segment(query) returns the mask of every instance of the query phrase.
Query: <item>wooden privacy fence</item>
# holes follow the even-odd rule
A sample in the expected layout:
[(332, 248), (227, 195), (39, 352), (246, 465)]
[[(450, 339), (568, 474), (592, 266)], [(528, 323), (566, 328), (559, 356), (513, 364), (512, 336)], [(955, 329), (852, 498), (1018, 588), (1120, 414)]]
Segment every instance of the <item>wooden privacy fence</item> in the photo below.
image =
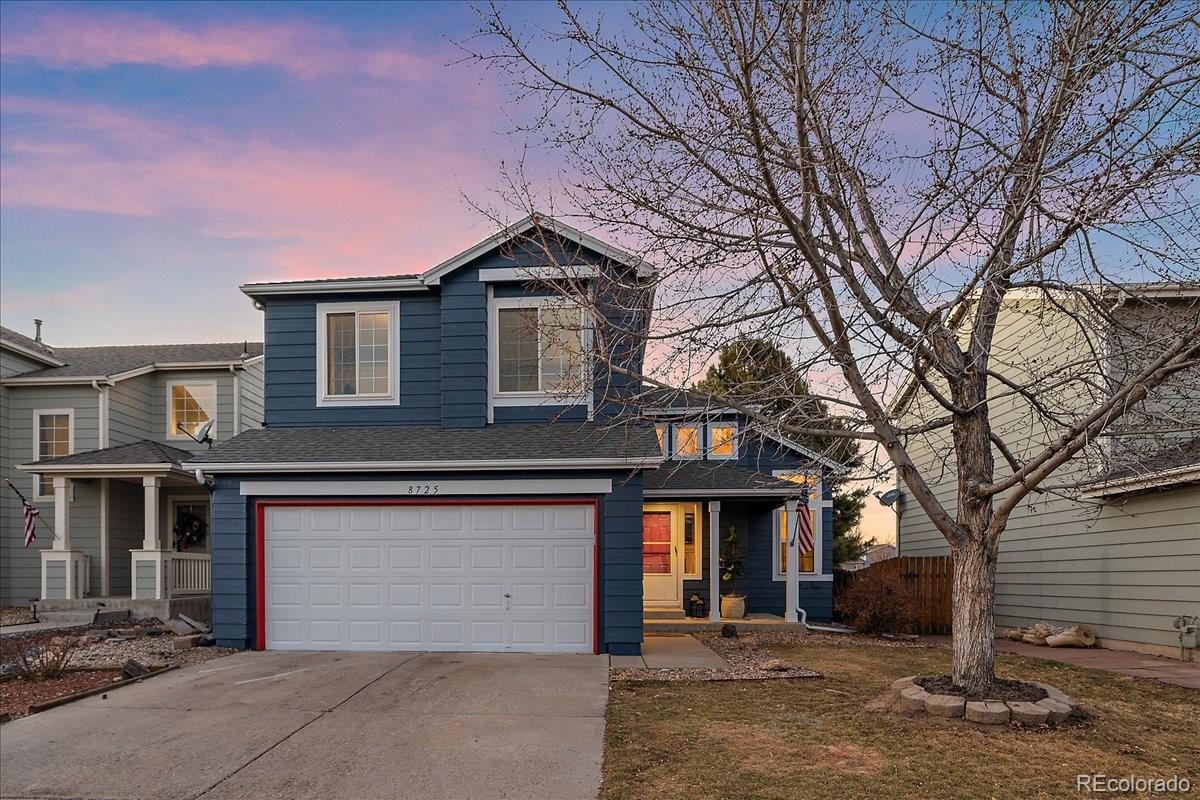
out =
[(893, 558), (878, 562), (854, 573), (855, 578), (872, 571), (899, 574), (905, 579), (913, 593), (917, 610), (916, 632), (922, 634), (947, 634), (951, 633), (952, 609), (952, 588), (953, 562), (950, 556), (911, 557)]

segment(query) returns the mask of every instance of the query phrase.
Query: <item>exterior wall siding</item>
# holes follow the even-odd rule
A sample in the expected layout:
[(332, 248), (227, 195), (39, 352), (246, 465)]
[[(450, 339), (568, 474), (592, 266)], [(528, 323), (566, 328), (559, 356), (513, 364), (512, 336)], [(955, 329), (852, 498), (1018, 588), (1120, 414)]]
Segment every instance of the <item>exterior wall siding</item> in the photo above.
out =
[[(597, 565), (600, 600), (597, 612), (600, 625), (600, 647), (602, 652), (639, 653), (642, 634), (641, 589), (641, 516), (642, 494), (640, 478), (629, 479), (628, 473), (568, 473), (555, 477), (601, 477), (613, 479), (613, 492), (599, 499), (599, 537), (600, 555)], [(212, 606), (214, 633), (219, 645), (243, 648), (252, 647), (255, 637), (254, 501), (240, 495), (241, 480), (308, 480), (326, 482), (344, 479), (330, 476), (258, 475), (239, 478), (217, 475), (212, 496)], [(499, 481), (545, 477), (543, 473), (455, 473), (454, 479), (483, 479)], [(351, 480), (429, 480), (431, 475), (387, 475), (352, 475)], [(503, 494), (473, 499), (504, 500)]]

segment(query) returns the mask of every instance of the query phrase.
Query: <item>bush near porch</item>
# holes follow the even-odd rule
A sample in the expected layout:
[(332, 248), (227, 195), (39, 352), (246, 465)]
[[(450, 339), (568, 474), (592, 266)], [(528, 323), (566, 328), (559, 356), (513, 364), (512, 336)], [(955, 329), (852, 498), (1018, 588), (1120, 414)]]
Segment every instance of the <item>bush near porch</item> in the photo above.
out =
[(767, 647), (782, 658), (823, 673), (825, 679), (798, 681), (615, 684), (609, 699), (602, 799), (632, 798), (757, 798), (787, 800), (814, 798), (1032, 798), (1076, 798), (1076, 774), (1104, 773), (1111, 776), (1188, 776), (1195, 787), (1200, 781), (1200, 741), (1195, 736), (1195, 720), (1200, 717), (1200, 691), (1018, 656), (998, 656), (999, 676), (1046, 681), (1079, 700), (1090, 718), (1059, 729), (987, 728), (881, 711), (875, 703), (894, 679), (907, 675), (947, 673), (950, 665), (949, 648), (866, 638), (811, 635), (802, 643)]

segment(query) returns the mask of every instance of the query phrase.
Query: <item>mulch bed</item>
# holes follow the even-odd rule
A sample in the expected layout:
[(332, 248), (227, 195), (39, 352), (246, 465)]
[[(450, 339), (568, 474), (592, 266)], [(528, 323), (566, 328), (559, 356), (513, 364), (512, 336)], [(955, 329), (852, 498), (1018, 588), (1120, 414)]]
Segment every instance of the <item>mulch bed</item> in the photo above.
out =
[[(818, 672), (783, 661), (764, 648), (769, 637), (776, 637), (780, 634), (749, 634), (735, 638), (725, 639), (715, 633), (694, 633), (693, 637), (726, 660), (729, 668), (676, 668), (672, 669), (616, 667), (610, 669), (610, 681), (726, 681), (816, 678), (822, 677)], [(763, 665), (773, 661), (776, 669), (762, 669)]]
[(70, 672), (59, 678), (29, 681), (21, 679), (12, 679), (0, 682), (0, 718), (16, 718), (26, 716), (33, 705), (102, 686), (123, 679), (119, 669), (105, 669), (103, 670), (86, 670)]
[(1046, 698), (1048, 694), (1044, 688), (1025, 682), (997, 679), (991, 688), (982, 693), (969, 693), (954, 684), (949, 675), (916, 677), (913, 682), (932, 694), (961, 696), (972, 701), (983, 700), (1036, 702)]

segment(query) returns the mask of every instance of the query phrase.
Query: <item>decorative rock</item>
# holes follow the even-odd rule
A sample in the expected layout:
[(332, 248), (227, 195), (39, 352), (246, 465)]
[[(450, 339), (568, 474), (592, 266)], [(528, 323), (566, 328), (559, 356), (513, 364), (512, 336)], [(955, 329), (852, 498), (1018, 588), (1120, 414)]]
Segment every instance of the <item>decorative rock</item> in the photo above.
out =
[(969, 721), (985, 724), (996, 725), (1007, 724), (1010, 717), (1009, 707), (1004, 702), (994, 701), (972, 701), (965, 704), (965, 718)]
[(783, 659), (773, 658), (761, 662), (758, 666), (759, 669), (765, 671), (788, 671), (795, 668), (793, 665)]
[(1071, 705), (1056, 699), (1048, 697), (1035, 704), (1047, 711), (1049, 723), (1058, 724), (1066, 721), (1070, 716), (1073, 710)]
[(122, 665), (122, 676), (126, 678), (131, 678), (140, 677), (150, 673), (150, 669), (140, 662), (133, 659), (129, 659)]
[(203, 634), (195, 634), (188, 636), (181, 636), (174, 639), (173, 644), (174, 650), (181, 651), (190, 649), (198, 645), (205, 635)]
[(914, 680), (916, 676), (906, 676), (898, 679), (891, 684), (892, 690), (901, 691), (910, 686), (914, 685)]
[(1049, 699), (1055, 700), (1068, 706), (1073, 710), (1077, 709), (1078, 705), (1067, 695), (1055, 687), (1039, 682), (1032, 682), (1037, 686), (1045, 690)]
[(1036, 703), (1017, 701), (1009, 701), (1007, 705), (1010, 711), (1011, 721), (1027, 725), (1038, 725), (1046, 723), (1050, 713), (1048, 709)]
[(914, 711), (924, 711), (926, 700), (931, 696), (923, 688), (914, 684), (900, 691), (900, 695), (902, 706), (905, 710)]
[(736, 625), (726, 623), (721, 626), (720, 633), (723, 638), (734, 638), (738, 636)]
[(934, 716), (949, 717), (959, 717), (963, 715), (966, 702), (964, 697), (954, 695), (936, 694), (928, 694), (923, 707), (927, 713)]
[(189, 636), (198, 632), (191, 624), (181, 619), (173, 618), (167, 621), (166, 626), (171, 632), (179, 636)]

